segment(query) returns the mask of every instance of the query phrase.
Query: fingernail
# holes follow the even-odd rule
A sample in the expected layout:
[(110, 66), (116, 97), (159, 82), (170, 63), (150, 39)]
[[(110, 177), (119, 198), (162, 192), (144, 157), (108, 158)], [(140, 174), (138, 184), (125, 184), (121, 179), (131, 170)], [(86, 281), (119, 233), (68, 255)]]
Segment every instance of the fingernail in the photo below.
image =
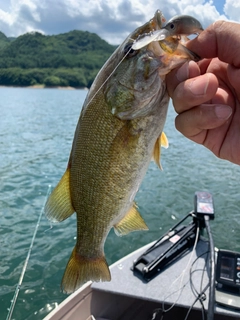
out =
[(198, 78), (200, 77), (195, 78), (190, 82), (189, 87), (191, 91), (194, 95), (202, 95), (206, 94), (207, 88), (209, 83), (209, 79), (206, 73), (206, 77), (205, 75), (204, 80), (202, 77)]
[(181, 82), (187, 79), (188, 79), (189, 75), (189, 62), (184, 63), (181, 67), (180, 67), (176, 73), (176, 75), (177, 79)]
[(216, 106), (215, 107), (215, 113), (217, 117), (217, 118), (222, 119), (226, 119), (226, 120), (231, 116), (232, 112), (232, 108), (230, 106), (224, 105), (218, 105)]

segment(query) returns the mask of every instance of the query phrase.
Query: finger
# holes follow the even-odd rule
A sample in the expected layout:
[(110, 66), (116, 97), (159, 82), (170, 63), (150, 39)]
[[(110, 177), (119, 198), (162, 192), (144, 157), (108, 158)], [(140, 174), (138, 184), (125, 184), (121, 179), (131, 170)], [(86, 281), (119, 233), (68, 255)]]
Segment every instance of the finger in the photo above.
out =
[(188, 48), (203, 58), (208, 58), (219, 57), (219, 59), (223, 61), (233, 65), (236, 67), (240, 67), (239, 43), (240, 43), (240, 24), (231, 22), (221, 21), (217, 21), (206, 29), (197, 37), (186, 44)]
[(198, 66), (200, 70), (200, 73), (203, 74), (209, 71), (208, 70), (208, 69), (210, 62), (211, 64), (213, 59), (203, 59), (198, 62)]
[(203, 144), (209, 129), (213, 129), (219, 127), (224, 124), (231, 115), (232, 111), (231, 107), (224, 105), (214, 105), (210, 104), (210, 105), (204, 104), (206, 105), (201, 105), (191, 109), (178, 115), (175, 120), (175, 125), (178, 131), (179, 131), (184, 135), (190, 139), (198, 143)]
[(230, 65), (228, 65), (227, 70), (228, 78), (231, 84), (235, 90), (235, 93), (239, 101), (240, 101), (240, 81), (239, 83), (240, 75), (240, 69), (238, 68), (236, 68)]
[(170, 96), (171, 98), (173, 95), (173, 93), (175, 89), (179, 83), (184, 81), (188, 79), (189, 78), (198, 77), (196, 76), (200, 75), (200, 71), (198, 66), (196, 62), (192, 61), (190, 61), (185, 63), (179, 68), (177, 68), (172, 71), (168, 74), (166, 78), (167, 84), (167, 89)]
[(186, 81), (179, 84), (176, 88), (172, 95), (173, 104), (175, 109), (177, 113), (183, 112), (198, 105), (205, 103), (210, 100), (216, 94), (218, 87), (218, 81), (215, 75), (209, 73), (190, 79), (186, 80)]
[(234, 109), (235, 103), (233, 96), (226, 91), (225, 89), (219, 88), (218, 88), (216, 93), (214, 97), (211, 99), (211, 103), (216, 105), (218, 104), (222, 104), (230, 106)]

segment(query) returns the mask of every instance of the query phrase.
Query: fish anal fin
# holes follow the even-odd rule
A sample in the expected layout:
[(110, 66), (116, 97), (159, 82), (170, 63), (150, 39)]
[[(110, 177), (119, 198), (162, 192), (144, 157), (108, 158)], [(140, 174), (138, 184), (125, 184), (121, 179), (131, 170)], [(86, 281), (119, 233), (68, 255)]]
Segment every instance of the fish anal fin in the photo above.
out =
[(160, 162), (161, 152), (161, 147), (168, 148), (169, 145), (167, 137), (163, 131), (156, 141), (155, 144), (153, 152), (153, 159), (160, 169), (162, 170), (162, 167)]
[(90, 259), (82, 256), (78, 253), (75, 246), (71, 255), (68, 263), (64, 273), (61, 285), (62, 289), (65, 293), (71, 293), (78, 289), (82, 285), (86, 282), (91, 280), (96, 282), (103, 281), (110, 281), (111, 277), (108, 265), (104, 256), (99, 257)]
[(74, 213), (75, 211), (72, 205), (70, 191), (70, 182), (69, 184), (70, 171), (68, 168), (53, 191), (49, 197), (46, 203), (44, 210), (46, 215), (48, 219), (54, 222), (57, 222), (62, 221), (66, 219)]
[(127, 213), (122, 220), (121, 220), (116, 224), (114, 225), (114, 229), (115, 233), (119, 236), (125, 235), (133, 231), (144, 230), (148, 230), (148, 228), (145, 222), (139, 213), (137, 209), (137, 207), (135, 203), (133, 206)]

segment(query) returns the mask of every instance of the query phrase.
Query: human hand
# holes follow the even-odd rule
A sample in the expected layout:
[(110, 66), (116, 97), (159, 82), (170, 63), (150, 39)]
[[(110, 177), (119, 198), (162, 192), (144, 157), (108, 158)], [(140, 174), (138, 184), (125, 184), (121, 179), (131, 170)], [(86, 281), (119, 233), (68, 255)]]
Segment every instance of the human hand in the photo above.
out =
[(204, 59), (197, 63), (191, 61), (185, 64), (178, 69), (174, 69), (167, 77), (167, 85), (168, 91), (173, 101), (173, 104), (178, 115), (175, 121), (176, 128), (184, 135), (191, 140), (203, 145), (212, 151), (217, 157), (228, 160), (236, 164), (240, 164), (240, 24), (221, 21), (217, 21), (206, 29), (196, 38), (187, 43), (187, 47)]

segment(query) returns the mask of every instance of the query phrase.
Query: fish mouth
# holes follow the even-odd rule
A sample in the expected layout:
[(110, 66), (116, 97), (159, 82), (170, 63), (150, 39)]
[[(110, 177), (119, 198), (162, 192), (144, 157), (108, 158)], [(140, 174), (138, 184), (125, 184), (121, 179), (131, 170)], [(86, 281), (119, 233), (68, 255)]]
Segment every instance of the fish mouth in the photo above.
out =
[(167, 22), (165, 26), (161, 27), (164, 20), (163, 16), (160, 11), (157, 11), (153, 19), (155, 23), (155, 28), (151, 32), (140, 35), (137, 39), (133, 41), (132, 48), (134, 50), (138, 50), (155, 42), (158, 42), (161, 48), (166, 52), (171, 54), (174, 52), (175, 56), (180, 51), (183, 58), (188, 58), (197, 62), (201, 59), (197, 54), (186, 48), (183, 44), (188, 40), (187, 36), (194, 34), (200, 34), (203, 30), (201, 23), (196, 19), (190, 16), (186, 15), (175, 16)]
[(179, 58), (186, 59), (190, 59), (196, 62), (198, 62), (202, 58), (195, 53), (182, 44), (181, 39), (180, 37), (176, 37), (174, 36), (172, 37), (167, 38), (163, 41), (159, 41), (158, 43), (161, 48), (164, 52), (170, 56), (175, 55), (173, 56), (178, 56)]
[(164, 75), (174, 68), (188, 60), (192, 60), (198, 62), (201, 58), (182, 44), (180, 39), (176, 37), (170, 37), (162, 41), (154, 41), (148, 45), (148, 49), (157, 59), (161, 61), (161, 68), (159, 68), (160, 75)]
[(182, 52), (184, 52), (188, 58), (196, 62), (200, 61), (201, 59), (201, 57), (189, 49), (183, 45), (181, 43), (181, 48)]

